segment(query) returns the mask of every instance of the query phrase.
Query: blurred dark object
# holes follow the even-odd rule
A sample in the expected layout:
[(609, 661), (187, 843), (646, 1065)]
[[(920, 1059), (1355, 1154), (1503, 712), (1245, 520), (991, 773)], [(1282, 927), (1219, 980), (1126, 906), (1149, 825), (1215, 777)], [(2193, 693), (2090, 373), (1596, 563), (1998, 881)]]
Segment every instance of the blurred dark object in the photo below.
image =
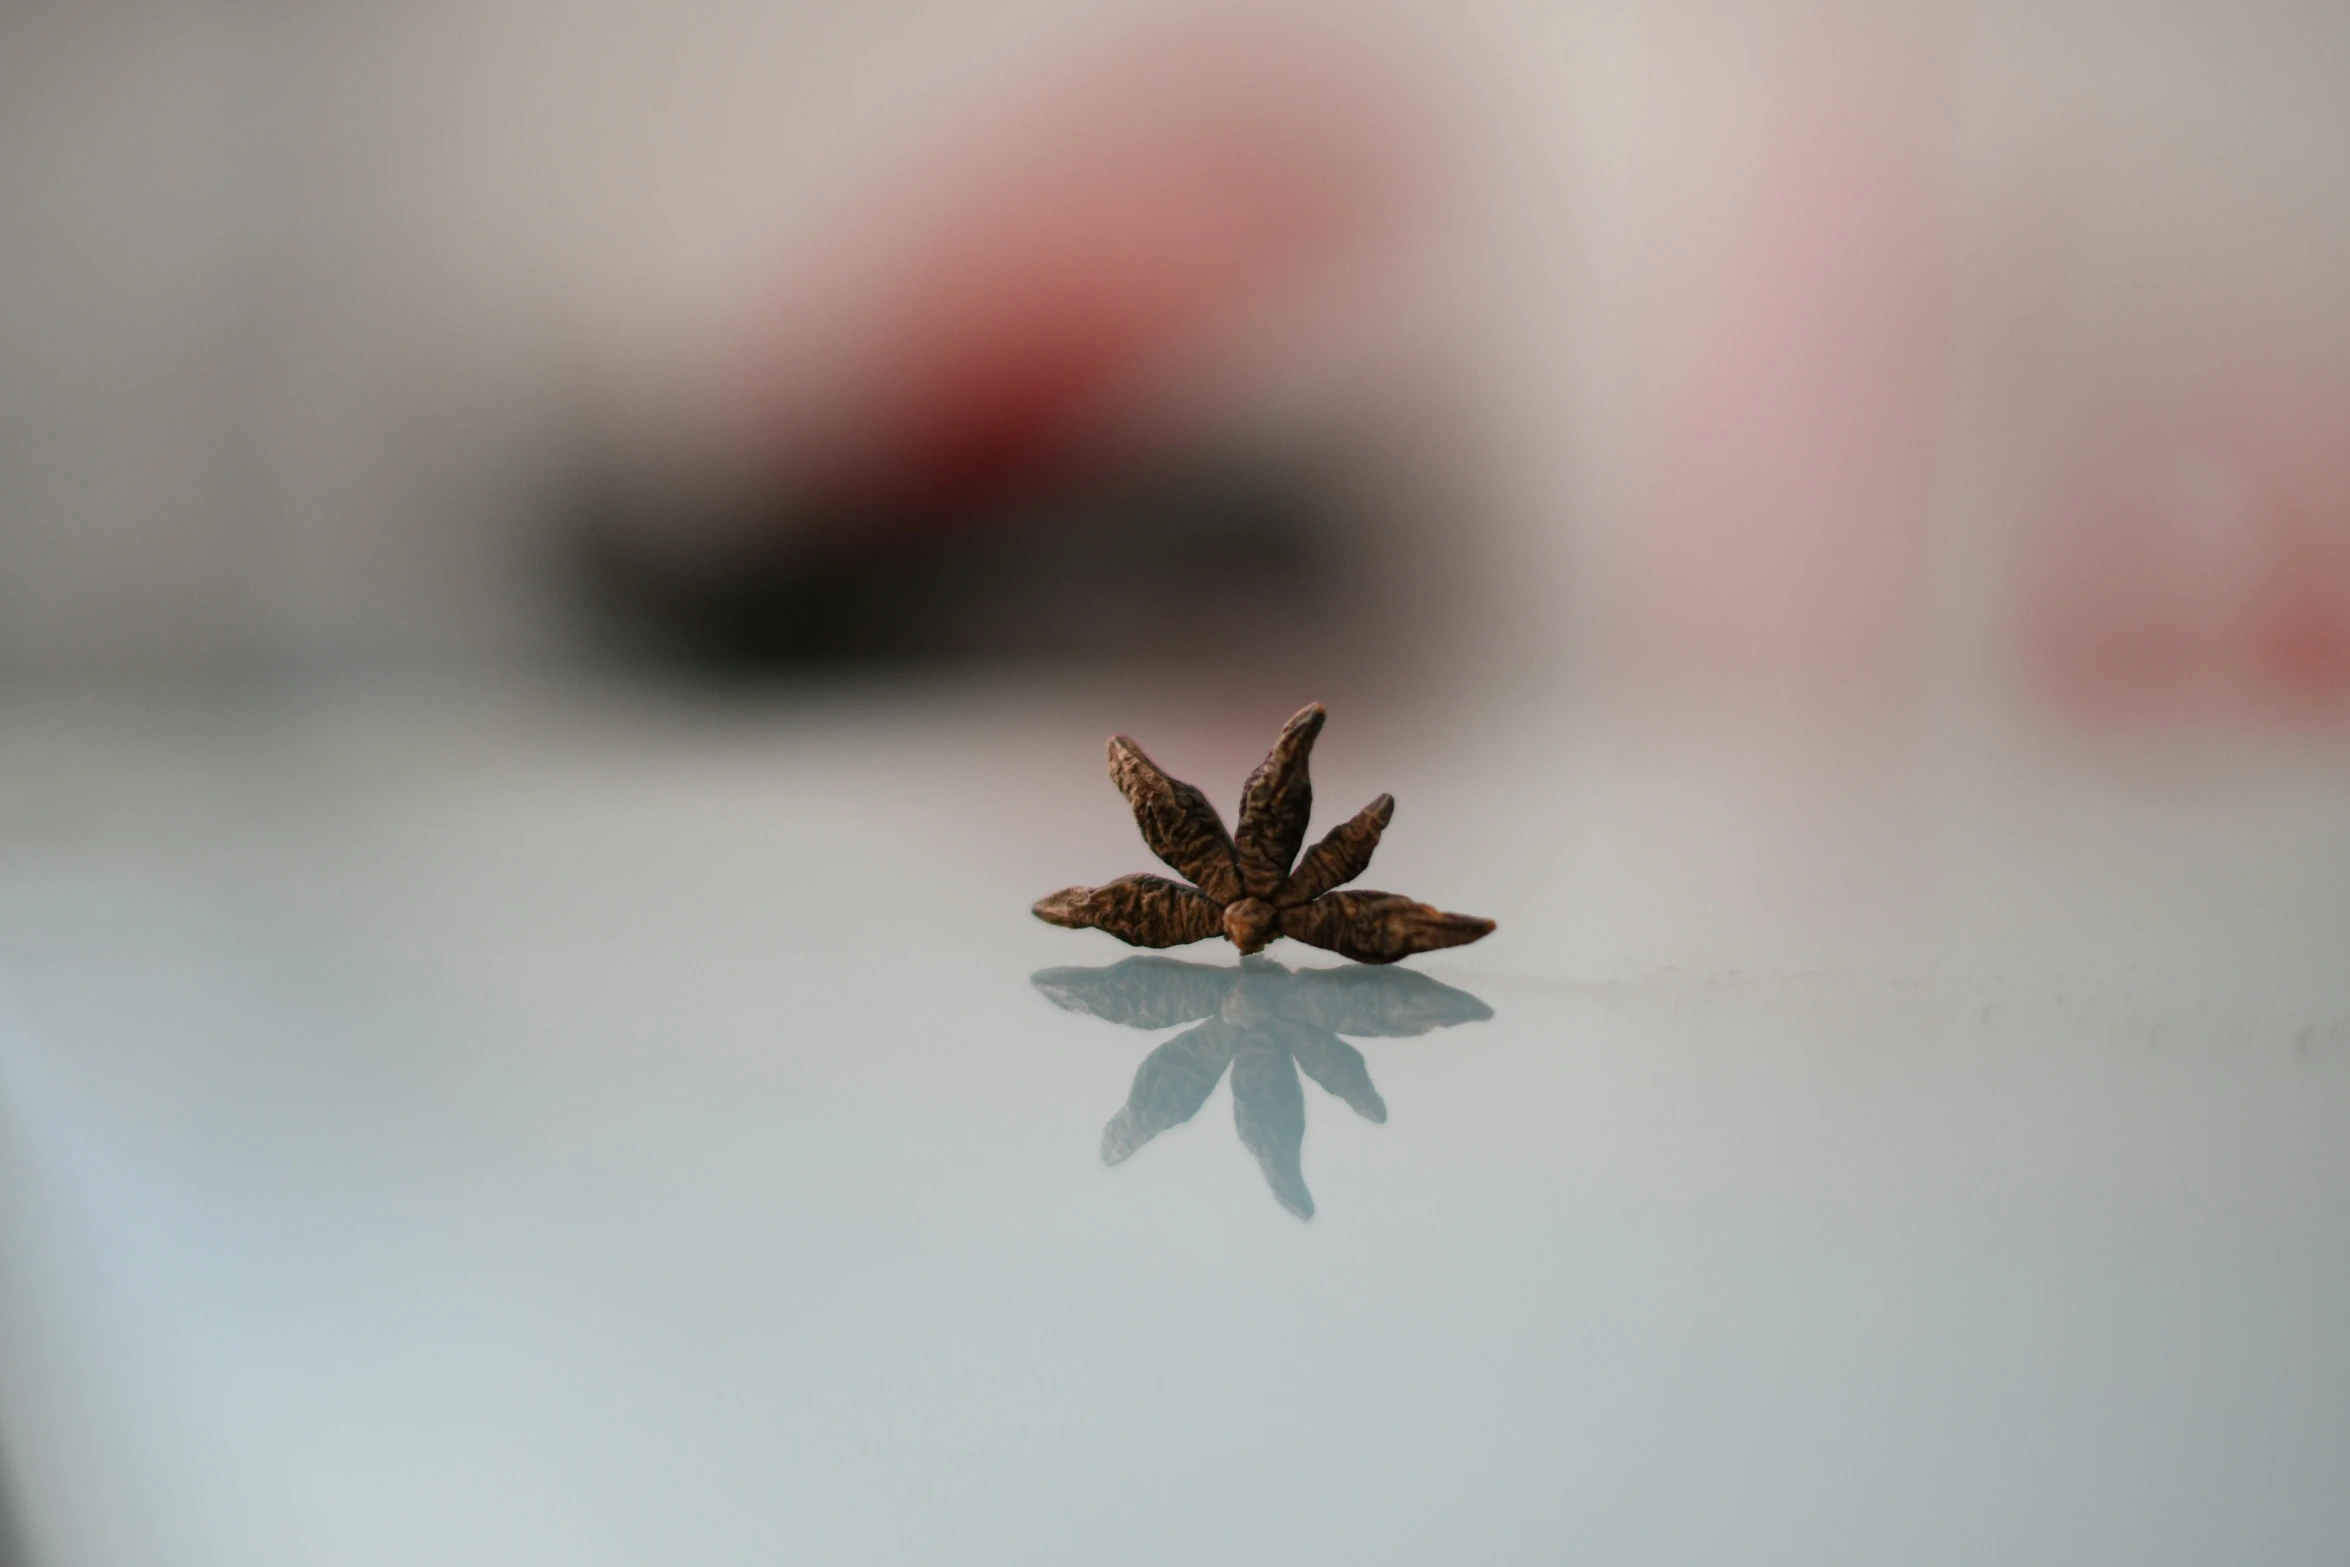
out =
[[(1192, 456), (1056, 475), (1027, 491), (974, 506), (902, 507), (842, 492), (762, 505), (639, 495), (612, 483), (581, 509), (575, 536), (593, 613), (622, 646), (708, 668), (748, 670), (805, 663), (1017, 655), (1100, 657), (1203, 654), (1243, 637), (1259, 647), (1293, 644), (1327, 632), (1357, 583), (1333, 485), (1311, 464)], [(675, 527), (658, 526), (665, 507), (698, 512)]]
[(688, 336), (620, 381), (599, 445), (614, 469), (578, 524), (597, 604), (635, 640), (726, 665), (1012, 653), (1088, 656), (1207, 651), (1228, 640), (1310, 628), (1346, 588), (1335, 482), (1350, 465), (1342, 446), (1266, 420), (1250, 388), (1300, 369), (1300, 346), (1278, 329), (1311, 319), (1362, 261), (1390, 201), (1376, 119), (1311, 58), (1279, 63), (1223, 37), (1189, 48), (1149, 48), (968, 126), (898, 191), (876, 198), (874, 226), (805, 241), (822, 264), (803, 276), (781, 259), (709, 310), (707, 337)]

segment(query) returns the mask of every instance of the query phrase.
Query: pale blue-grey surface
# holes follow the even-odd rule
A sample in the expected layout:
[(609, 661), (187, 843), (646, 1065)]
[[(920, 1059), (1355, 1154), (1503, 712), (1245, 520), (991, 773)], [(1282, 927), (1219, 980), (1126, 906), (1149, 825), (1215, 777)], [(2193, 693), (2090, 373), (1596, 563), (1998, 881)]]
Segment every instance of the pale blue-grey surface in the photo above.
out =
[[(1148, 863), (1099, 767), (1100, 734), (1120, 722), (1226, 806), (1271, 721), (1159, 706), (1128, 722), (1105, 697), (963, 692), (693, 713), (559, 696), (318, 701), (201, 713), (92, 699), (19, 706), (5, 727), (0, 844), (0, 1411), (29, 1531), (56, 1564), (1391, 1562), (2318, 1564), (2350, 1559), (2350, 977), (2350, 818), (2333, 759), (2276, 756), (2175, 799), (2028, 759), (1958, 790), (1864, 755), (1823, 762), (1612, 734), (1565, 716), (1528, 728), (1336, 710), (1317, 762), (1324, 822), (1388, 787), (1403, 805), (1369, 881), (1502, 920), (1490, 942), (1415, 963), (1459, 1017), (1417, 1032), (1344, 1031), (1379, 1107), (1302, 1079), (1304, 1221), (1236, 1129), (1232, 1083), (1143, 1142), (1131, 1136), (1137, 1068), (1201, 1015), (1150, 1028), (1066, 1000), (1127, 950), (1029, 920), (1029, 898)], [(1282, 943), (1268, 956), (1309, 971), (1337, 961)]]

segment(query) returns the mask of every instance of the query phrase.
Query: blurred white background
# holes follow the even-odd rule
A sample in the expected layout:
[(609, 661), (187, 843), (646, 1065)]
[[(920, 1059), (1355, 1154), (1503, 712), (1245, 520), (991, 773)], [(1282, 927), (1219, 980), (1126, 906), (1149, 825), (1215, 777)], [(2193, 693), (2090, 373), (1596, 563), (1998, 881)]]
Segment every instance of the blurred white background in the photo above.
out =
[[(619, 465), (658, 481), (626, 527), (653, 554), (696, 525), (682, 499), (855, 453), (901, 467), (908, 399), (1019, 400), (1019, 371), (959, 373), (956, 354), (1050, 360), (1082, 279), (1100, 279), (1117, 342), (1038, 401), (1037, 421), (1075, 432), (1031, 467), (1211, 426), (1339, 474), (1361, 528), (1421, 538), (1416, 608), (1539, 670), (1796, 691), (1920, 684), (2076, 709), (2338, 711), (2350, 687), (2350, 111), (2350, 14), (2309, 4), (1743, 4), (1183, 7), (1129, 4), (662, 6), (482, 0), (458, 6), (14, 5), (0, 16), (0, 653), (11, 668), (208, 670), (564, 658), (594, 644), (563, 563), (580, 474)], [(1304, 264), (1230, 215), (1268, 189), (1345, 208)], [(1193, 152), (1234, 125), (1238, 164)]]

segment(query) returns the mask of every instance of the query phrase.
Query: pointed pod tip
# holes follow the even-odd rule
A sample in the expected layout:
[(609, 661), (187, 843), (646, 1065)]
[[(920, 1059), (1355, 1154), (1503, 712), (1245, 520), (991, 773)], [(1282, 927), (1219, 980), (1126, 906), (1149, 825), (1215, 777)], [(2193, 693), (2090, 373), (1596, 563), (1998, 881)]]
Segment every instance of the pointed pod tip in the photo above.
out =
[(1327, 710), (1320, 702), (1313, 702), (1300, 709), (1285, 722), (1282, 732), (1285, 736), (1302, 728), (1310, 727), (1318, 730), (1327, 718)]
[(1443, 915), (1443, 920), (1450, 928), (1442, 945), (1453, 946), (1472, 944), (1493, 933), (1497, 926), (1495, 921), (1485, 918), (1463, 915)]
[(1106, 746), (1108, 773), (1114, 784), (1131, 798), (1131, 791), (1145, 783), (1158, 769), (1130, 736), (1119, 734), (1111, 737)]
[(1083, 928), (1086, 922), (1079, 916), (1092, 889), (1081, 886), (1073, 886), (1048, 895), (1033, 903), (1031, 913), (1042, 921), (1066, 928)]

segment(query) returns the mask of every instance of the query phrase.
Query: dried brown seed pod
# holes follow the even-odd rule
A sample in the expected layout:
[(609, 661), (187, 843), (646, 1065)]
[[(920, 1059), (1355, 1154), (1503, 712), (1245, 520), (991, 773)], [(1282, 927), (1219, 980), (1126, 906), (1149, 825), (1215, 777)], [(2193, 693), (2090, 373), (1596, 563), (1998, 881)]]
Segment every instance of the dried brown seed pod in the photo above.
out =
[(1133, 874), (1095, 888), (1070, 887), (1039, 901), (1032, 911), (1046, 921), (1072, 928), (1099, 928), (1134, 946), (1167, 947), (1205, 939), (1222, 932), (1222, 910), (1211, 900), (1193, 888), (1149, 874)]
[(1214, 807), (1195, 786), (1169, 778), (1128, 736), (1114, 736), (1108, 746), (1110, 777), (1130, 802), (1147, 846), (1161, 859), (1221, 905), (1242, 897), (1241, 881), (1235, 866), (1235, 844)]
[(1071, 928), (1100, 928), (1134, 946), (1166, 947), (1222, 934), (1248, 955), (1278, 936), (1287, 936), (1368, 963), (1390, 963), (1414, 953), (1473, 942), (1495, 929), (1492, 920), (1447, 913), (1396, 894), (1333, 891), (1365, 871), (1394, 810), (1393, 798), (1383, 794), (1298, 858), (1311, 812), (1310, 752), (1327, 716), (1320, 704), (1310, 704), (1288, 719), (1272, 751), (1245, 783), (1238, 829), (1231, 833), (1201, 790), (1168, 776), (1127, 736), (1114, 737), (1107, 748), (1111, 778), (1130, 802), (1145, 840), (1155, 854), (1194, 883), (1191, 887), (1146, 874), (1129, 876), (1097, 888), (1071, 887), (1037, 902), (1037, 917)]
[(1250, 895), (1272, 900), (1287, 878), (1309, 825), (1312, 794), (1308, 765), (1311, 749), (1327, 717), (1319, 703), (1309, 705), (1287, 720), (1271, 752), (1244, 784), (1236, 846), (1241, 881)]
[(1398, 894), (1368, 891), (1340, 891), (1281, 912), (1281, 933), (1366, 963), (1388, 963), (1413, 953), (1467, 944), (1480, 939), (1495, 928), (1491, 920), (1445, 912)]
[(1361, 811), (1333, 829), (1303, 857), (1274, 898), (1276, 906), (1289, 907), (1308, 902), (1357, 877), (1367, 869), (1375, 849), (1394, 812), (1393, 796), (1383, 793)]

